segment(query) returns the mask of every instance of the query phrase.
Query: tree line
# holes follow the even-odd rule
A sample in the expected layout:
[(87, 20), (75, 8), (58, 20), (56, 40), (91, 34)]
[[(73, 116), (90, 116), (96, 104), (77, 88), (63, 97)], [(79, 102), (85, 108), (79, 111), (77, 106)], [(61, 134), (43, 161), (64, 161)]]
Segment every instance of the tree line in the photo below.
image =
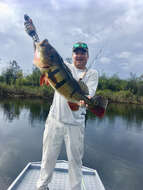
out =
[(124, 91), (128, 91), (135, 95), (142, 96), (143, 96), (143, 75), (142, 75), (138, 77), (137, 78), (136, 74), (130, 73), (130, 75), (129, 79), (124, 79), (118, 78), (120, 77), (116, 74), (112, 75), (114, 76), (108, 77), (104, 74), (101, 76), (100, 75), (98, 89), (103, 90), (107, 89), (112, 91), (115, 92)]
[(10, 60), (8, 67), (3, 71), (2, 72), (0, 76), (0, 82), (3, 83), (7, 84), (8, 85), (13, 85), (22, 86), (20, 85), (29, 86), (39, 86), (39, 82), (40, 76), (41, 75), (39, 69), (35, 67), (34, 69), (33, 67), (33, 70), (31, 74), (25, 75), (24, 75), (22, 70), (19, 65), (15, 60), (11, 61)]
[[(134, 95), (139, 96), (143, 96), (143, 75), (137, 77), (136, 74), (130, 73), (130, 75), (129, 79), (122, 79), (116, 74), (110, 77), (105, 74), (102, 74), (99, 78), (98, 91), (103, 91), (107, 94), (110, 92), (122, 92)], [(14, 61), (10, 61), (8, 66), (0, 75), (0, 84), (5, 84), (11, 86), (15, 86), (20, 87), (24, 86), (33, 87), (39, 87), (40, 85), (39, 81), (40, 79), (41, 74), (38, 68), (35, 67), (34, 66), (31, 74), (24, 75), (22, 70), (17, 62), (18, 61), (12, 60)]]

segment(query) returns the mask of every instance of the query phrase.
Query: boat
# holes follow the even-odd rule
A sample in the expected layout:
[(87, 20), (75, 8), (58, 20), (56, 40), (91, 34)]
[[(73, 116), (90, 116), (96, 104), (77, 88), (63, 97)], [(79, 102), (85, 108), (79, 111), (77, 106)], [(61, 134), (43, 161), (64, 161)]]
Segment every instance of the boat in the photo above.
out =
[[(36, 190), (36, 183), (38, 179), (40, 171), (40, 167), (41, 163), (39, 162), (31, 162), (27, 164), (27, 165), (13, 182), (9, 187), (7, 190)], [(69, 185), (68, 174), (68, 161), (62, 160), (58, 160), (55, 167), (53, 177), (51, 182), (49, 185), (49, 189), (52, 190), (68, 190), (70, 189)], [(82, 171), (83, 175), (82, 182), (82, 190), (105, 190), (104, 186), (96, 170), (83, 166), (82, 167)]]

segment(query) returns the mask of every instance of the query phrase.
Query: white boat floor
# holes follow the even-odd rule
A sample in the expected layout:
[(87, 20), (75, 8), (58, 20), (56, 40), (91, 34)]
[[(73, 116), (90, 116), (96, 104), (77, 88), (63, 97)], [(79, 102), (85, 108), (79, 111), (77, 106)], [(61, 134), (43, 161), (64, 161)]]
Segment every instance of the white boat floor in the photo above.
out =
[[(36, 190), (36, 183), (38, 179), (40, 172), (40, 162), (34, 162), (28, 164), (8, 189), (9, 190)], [(52, 181), (49, 185), (49, 189), (52, 190), (70, 190), (68, 175), (68, 162), (66, 161), (57, 161), (53, 176)], [(105, 190), (104, 187), (96, 170), (91, 169), (83, 166), (82, 169), (83, 173), (82, 186), (82, 190)]]

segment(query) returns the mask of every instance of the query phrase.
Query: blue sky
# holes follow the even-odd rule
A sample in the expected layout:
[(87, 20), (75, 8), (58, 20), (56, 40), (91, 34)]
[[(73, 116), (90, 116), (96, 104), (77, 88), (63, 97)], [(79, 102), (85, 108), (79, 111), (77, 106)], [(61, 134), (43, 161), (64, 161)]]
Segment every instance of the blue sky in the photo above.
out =
[[(117, 73), (122, 78), (128, 78), (131, 72), (139, 76), (142, 74), (143, 68), (143, 0), (85, 0), (43, 0), (39, 1), (29, 0), (0, 0), (0, 40), (1, 44), (0, 49), (0, 71), (2, 71), (7, 65), (9, 61), (15, 59), (19, 64), (25, 73), (31, 72), (33, 64), (33, 46), (32, 41), (29, 36), (25, 32), (23, 22), (24, 22), (23, 17), (25, 13), (31, 17), (36, 27), (41, 40), (47, 38), (58, 51), (63, 58), (71, 57), (73, 43), (77, 41), (83, 41), (87, 43), (89, 47), (90, 53), (89, 65), (91, 65), (98, 70), (99, 74), (105, 73), (110, 76)], [(94, 61), (93, 61), (100, 50), (102, 50), (99, 57)]]

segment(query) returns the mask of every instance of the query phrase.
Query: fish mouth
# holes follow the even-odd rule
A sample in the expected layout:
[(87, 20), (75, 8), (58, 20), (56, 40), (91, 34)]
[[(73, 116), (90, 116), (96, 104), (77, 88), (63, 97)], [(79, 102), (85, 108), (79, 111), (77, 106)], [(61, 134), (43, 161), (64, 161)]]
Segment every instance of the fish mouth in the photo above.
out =
[(42, 47), (46, 47), (49, 43), (47, 39), (44, 39), (43, 41), (39, 43), (39, 46)]

